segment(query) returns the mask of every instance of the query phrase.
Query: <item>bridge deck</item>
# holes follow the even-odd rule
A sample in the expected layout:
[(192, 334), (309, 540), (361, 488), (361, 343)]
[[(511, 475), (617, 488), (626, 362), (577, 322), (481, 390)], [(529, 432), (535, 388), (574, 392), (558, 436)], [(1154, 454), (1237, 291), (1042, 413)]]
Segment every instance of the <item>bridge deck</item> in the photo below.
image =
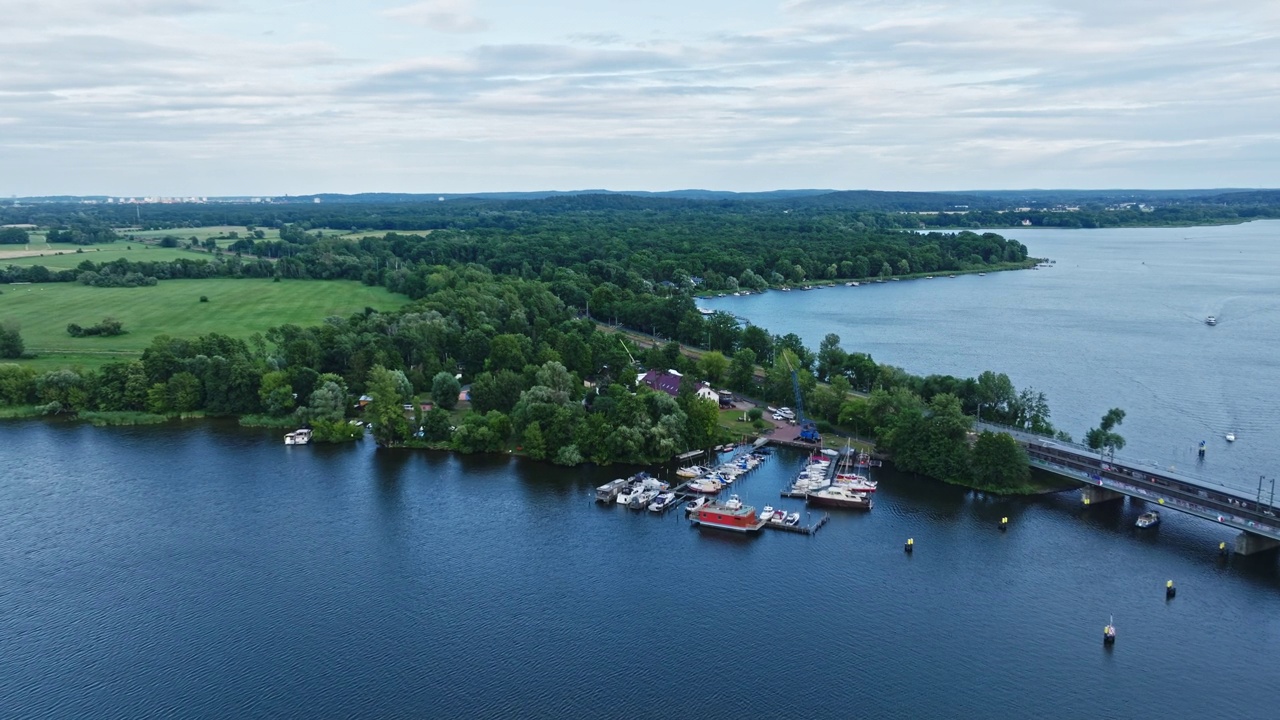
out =
[(1138, 463), (1113, 457), (1103, 458), (1095, 451), (1077, 445), (982, 422), (978, 429), (1009, 433), (1023, 445), (1033, 466), (1103, 488), (1152, 502), (1245, 531), (1280, 540), (1280, 507), (1224, 485), (1185, 474), (1145, 467)]

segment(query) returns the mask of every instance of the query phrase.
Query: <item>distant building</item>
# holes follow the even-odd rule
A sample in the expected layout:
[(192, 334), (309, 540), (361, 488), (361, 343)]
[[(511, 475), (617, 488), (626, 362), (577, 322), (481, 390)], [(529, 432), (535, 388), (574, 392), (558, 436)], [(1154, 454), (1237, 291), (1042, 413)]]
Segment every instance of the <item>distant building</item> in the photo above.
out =
[(642, 378), (642, 382), (649, 387), (674, 397), (678, 395), (682, 378), (681, 374), (673, 370), (649, 370)]
[(719, 405), (720, 399), (720, 395), (708, 385), (710, 384), (703, 382), (696, 392), (696, 394), (699, 398), (703, 398), (715, 402)]

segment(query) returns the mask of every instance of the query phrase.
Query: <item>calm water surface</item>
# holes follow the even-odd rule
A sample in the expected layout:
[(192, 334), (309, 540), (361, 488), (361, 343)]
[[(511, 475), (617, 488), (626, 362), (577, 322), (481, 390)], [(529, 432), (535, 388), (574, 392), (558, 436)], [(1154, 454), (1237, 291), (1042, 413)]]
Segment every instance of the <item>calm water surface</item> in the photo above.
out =
[[(795, 332), (815, 349), (827, 333), (838, 333), (846, 350), (870, 353), (874, 359), (919, 374), (943, 373), (972, 378), (987, 369), (1007, 373), (1018, 388), (1030, 386), (1047, 393), (1055, 425), (1079, 440), (1111, 406), (1123, 408), (1128, 415), (1119, 430), (1129, 443), (1122, 454), (1202, 476), (1230, 486), (1256, 492), (1261, 474), (1267, 491), (1280, 468), (1280, 220), (1221, 227), (1088, 230), (1018, 229), (997, 231), (1023, 242), (1033, 255), (1057, 260), (1052, 269), (959, 276), (809, 291), (771, 292), (754, 296), (708, 300), (703, 304), (735, 313), (776, 333)], [(1199, 463), (1194, 448), (1207, 440), (1207, 458)], [(1218, 317), (1218, 326), (1204, 325), (1208, 314)], [(1239, 436), (1233, 445), (1224, 440), (1228, 430)]]
[[(1280, 578), (1274, 558), (1215, 558), (1216, 528), (1177, 515), (1149, 534), (1131, 527), (1139, 508), (1116, 505), (1083, 511), (1071, 495), (1016, 502), (984, 499), (932, 482), (884, 473), (878, 506), (869, 514), (840, 514), (814, 538), (777, 534), (748, 538), (692, 529), (673, 515), (663, 518), (592, 504), (589, 490), (617, 471), (567, 470), (511, 459), (374, 451), (370, 442), (341, 448), (285, 448), (276, 436), (213, 423), (130, 430), (25, 421), (0, 425), (0, 512), (0, 718), (777, 717), (983, 718), (997, 711), (1010, 717), (1274, 717), (1276, 647), (1280, 647)], [(750, 503), (801, 506), (776, 494), (804, 457), (784, 452), (737, 486)], [(1116, 648), (1103, 650), (1100, 630), (1112, 614), (1120, 631)], [(1172, 577), (1182, 590), (1173, 603), (1164, 601), (1163, 584)], [(918, 542), (913, 557), (901, 552), (907, 536)], [(1004, 514), (1013, 522), (1005, 535), (994, 528)]]
[[(106, 430), (70, 423), (6, 422), (0, 433), (0, 718), (78, 718), (815, 717), (1274, 718), (1280, 642), (1280, 574), (1275, 556), (1219, 560), (1213, 548), (1231, 536), (1209, 523), (1172, 513), (1152, 532), (1132, 527), (1141, 505), (1116, 503), (1084, 510), (1072, 493), (1027, 500), (995, 500), (885, 470), (876, 508), (870, 514), (839, 514), (814, 538), (770, 533), (754, 539), (691, 529), (681, 519), (594, 505), (589, 491), (623, 469), (563, 469), (509, 458), (375, 451), (370, 441), (345, 447), (283, 447), (278, 436), (217, 423)], [(1049, 393), (1058, 424), (1077, 435), (1113, 404), (1130, 411), (1123, 430), (1136, 452), (1182, 465), (1181, 449), (1204, 437), (1213, 446), (1203, 471), (1247, 479), (1275, 467), (1277, 268), (1279, 223), (1232, 228), (1017, 234), (1033, 251), (1059, 260), (1052, 270), (753, 297), (722, 305), (778, 331), (796, 331), (813, 343), (835, 330), (849, 346), (917, 372), (975, 373), (990, 367)], [(776, 493), (804, 460), (783, 452), (735, 487), (750, 503), (803, 508)], [(1101, 647), (1101, 628), (1113, 614), (1120, 634), (1114, 650)], [(1226, 428), (1242, 435), (1233, 447), (1217, 441)], [(1163, 599), (1168, 578), (1181, 588), (1174, 602)], [(1210, 312), (1223, 318), (1215, 329), (1201, 323)], [(901, 551), (907, 537), (917, 540), (914, 556)], [(995, 530), (1001, 516), (1011, 517), (1009, 533)]]

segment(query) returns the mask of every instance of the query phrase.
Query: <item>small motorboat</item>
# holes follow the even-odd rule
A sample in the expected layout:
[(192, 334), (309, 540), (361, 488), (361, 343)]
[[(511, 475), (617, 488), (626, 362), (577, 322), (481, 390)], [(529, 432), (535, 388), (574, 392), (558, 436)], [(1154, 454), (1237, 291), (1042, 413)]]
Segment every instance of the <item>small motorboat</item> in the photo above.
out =
[(648, 507), (648, 510), (652, 512), (663, 512), (669, 504), (675, 499), (675, 493), (669, 492), (665, 492), (658, 495)]
[(1112, 618), (1106, 626), (1104, 626), (1104, 636), (1103, 640), (1105, 645), (1110, 645), (1114, 644), (1116, 636), (1116, 629)]
[(699, 497), (685, 504), (685, 511), (688, 513), (695, 513), (705, 505), (709, 500), (705, 497)]
[(791, 526), (797, 526), (800, 520), (800, 516), (799, 512), (792, 512), (786, 516), (785, 524)]
[(1160, 521), (1160, 517), (1158, 511), (1153, 510), (1141, 514), (1135, 523), (1138, 528), (1149, 528), (1158, 525)]
[(770, 506), (766, 505), (763, 509), (759, 517), (760, 521), (767, 521), (773, 518), (775, 510)]
[(1227, 442), (1233, 442), (1236, 440), (1236, 436), (1234, 432), (1226, 432), (1225, 438)]
[(1215, 316), (1209, 314), (1205, 321), (1206, 324), (1212, 326), (1217, 324), (1217, 320)]

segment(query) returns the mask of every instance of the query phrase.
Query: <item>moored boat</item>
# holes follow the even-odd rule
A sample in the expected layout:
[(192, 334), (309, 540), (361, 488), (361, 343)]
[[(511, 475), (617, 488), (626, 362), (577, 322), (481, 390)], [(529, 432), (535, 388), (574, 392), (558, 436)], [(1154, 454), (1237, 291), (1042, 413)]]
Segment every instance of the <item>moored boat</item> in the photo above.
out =
[(288, 433), (284, 437), (284, 444), (289, 445), (306, 445), (311, 441), (312, 430), (304, 428)]
[(692, 521), (700, 526), (746, 533), (760, 530), (764, 523), (758, 518), (754, 507), (743, 504), (737, 495), (732, 495), (726, 502), (710, 502), (702, 507), (694, 514)]
[(699, 497), (685, 504), (685, 511), (691, 514), (696, 512), (708, 502), (707, 497)]
[(600, 486), (596, 490), (596, 502), (609, 502), (614, 501), (619, 493), (626, 487), (628, 480), (620, 478)]
[(649, 505), (648, 510), (652, 512), (662, 512), (675, 500), (675, 494), (671, 492), (665, 492), (657, 495)]
[(869, 493), (857, 492), (841, 486), (832, 486), (817, 491), (808, 493), (805, 499), (810, 503), (815, 505), (851, 509), (871, 509), (874, 504)]
[(799, 512), (792, 512), (786, 516), (784, 523), (789, 526), (794, 526), (798, 525), (800, 518)]
[(676, 476), (684, 478), (696, 478), (707, 472), (707, 469), (697, 465), (692, 465), (687, 467), (681, 468), (676, 470)]

